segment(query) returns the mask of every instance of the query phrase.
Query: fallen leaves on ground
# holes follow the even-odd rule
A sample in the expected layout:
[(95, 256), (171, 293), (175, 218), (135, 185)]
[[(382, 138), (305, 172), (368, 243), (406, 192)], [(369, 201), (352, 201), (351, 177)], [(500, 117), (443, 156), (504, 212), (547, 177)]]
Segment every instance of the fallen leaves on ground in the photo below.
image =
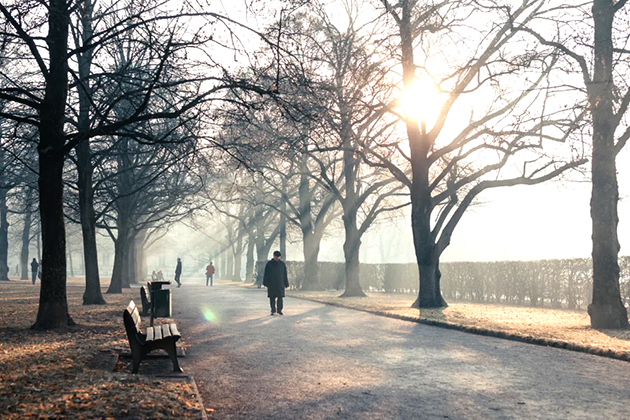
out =
[[(104, 295), (107, 305), (82, 305), (83, 286), (79, 280), (69, 281), (67, 290), (70, 315), (78, 325), (51, 331), (34, 331), (29, 329), (35, 321), (38, 307), (39, 287), (31, 285), (29, 281), (0, 282), (0, 419), (172, 419), (201, 418), (203, 409), (196, 394), (194, 384), (186, 377), (170, 379), (144, 375), (132, 375), (122, 362), (122, 372), (111, 371), (118, 353), (129, 350), (121, 315), (130, 300), (139, 301), (139, 289), (126, 289), (122, 294)], [(146, 369), (146, 363), (140, 370)]]

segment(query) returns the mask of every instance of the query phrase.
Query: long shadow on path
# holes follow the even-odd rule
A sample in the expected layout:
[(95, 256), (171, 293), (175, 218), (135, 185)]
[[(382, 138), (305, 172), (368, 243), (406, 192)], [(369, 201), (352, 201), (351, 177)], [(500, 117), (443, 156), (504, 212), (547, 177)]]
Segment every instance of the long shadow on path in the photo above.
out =
[(600, 357), (462, 333), (330, 306), (287, 298), (285, 316), (270, 317), (265, 291), (220, 286), (209, 289), (191, 287), (174, 291), (175, 317), (189, 346), (184, 367), (196, 377), (206, 407), (215, 409), (213, 418), (274, 419), (301, 418), (503, 418), (630, 418), (630, 410), (625, 402), (630, 394), (630, 364)]

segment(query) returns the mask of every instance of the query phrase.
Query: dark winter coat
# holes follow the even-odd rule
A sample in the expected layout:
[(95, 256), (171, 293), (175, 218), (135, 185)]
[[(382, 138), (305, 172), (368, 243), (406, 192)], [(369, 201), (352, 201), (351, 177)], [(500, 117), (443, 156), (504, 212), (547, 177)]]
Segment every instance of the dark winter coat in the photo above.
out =
[(31, 264), (31, 270), (33, 273), (37, 273), (39, 268), (39, 263), (36, 261), (32, 261)]
[(289, 286), (286, 264), (280, 260), (277, 261), (273, 259), (266, 264), (264, 274), (263, 285), (268, 288), (268, 297), (272, 298), (285, 296), (285, 288), (289, 287)]
[(180, 260), (179, 262), (177, 262), (175, 273), (176, 275), (180, 275), (182, 271), (182, 264)]

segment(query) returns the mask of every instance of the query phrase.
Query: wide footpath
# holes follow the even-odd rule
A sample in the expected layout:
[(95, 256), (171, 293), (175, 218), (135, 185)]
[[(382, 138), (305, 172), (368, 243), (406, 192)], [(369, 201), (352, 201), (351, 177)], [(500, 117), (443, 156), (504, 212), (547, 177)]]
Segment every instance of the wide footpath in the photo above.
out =
[(220, 419), (310, 419), (346, 418), (398, 419), (545, 418), (630, 418), (630, 363), (600, 356), (445, 329), (287, 296), (284, 316), (270, 316), (265, 290), (219, 284), (212, 287), (187, 283), (173, 291), (173, 317), (179, 325), (187, 345), (187, 356), (181, 363), (185, 371), (193, 375), (209, 417)]

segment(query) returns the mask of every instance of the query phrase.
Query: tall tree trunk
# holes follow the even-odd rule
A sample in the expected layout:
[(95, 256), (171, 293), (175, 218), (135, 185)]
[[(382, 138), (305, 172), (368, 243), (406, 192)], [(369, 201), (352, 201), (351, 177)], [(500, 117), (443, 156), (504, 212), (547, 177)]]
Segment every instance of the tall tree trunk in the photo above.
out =
[(29, 280), (29, 255), (30, 235), (30, 231), (32, 219), (32, 205), (31, 201), (32, 197), (32, 191), (29, 187), (27, 191), (24, 220), (24, 224), (22, 234), (22, 242), (20, 255), (21, 273), (21, 280)]
[(49, 69), (46, 79), (45, 96), (40, 108), (39, 143), (38, 147), (39, 159), (39, 173), (38, 178), (43, 257), (41, 261), (42, 273), (39, 309), (33, 329), (51, 329), (74, 324), (68, 310), (66, 287), (66, 239), (63, 208), (63, 176), (65, 135), (64, 128), (68, 82), (68, 68), (67, 57), (69, 14), (67, 0), (50, 0), (49, 4), (47, 45), (49, 53)]
[(230, 280), (233, 278), (234, 274), (234, 269), (233, 265), (234, 261), (233, 259), (234, 255), (232, 247), (231, 246), (226, 249), (227, 269), (226, 275), (225, 278)]
[(593, 123), (592, 194), (591, 198), (593, 281), (593, 301), (588, 307), (592, 328), (623, 328), (628, 327), (627, 311), (622, 302), (619, 285), (619, 272), (618, 255), (620, 247), (618, 240), (618, 213), (617, 206), (619, 198), (616, 169), (616, 155), (614, 139), (615, 129), (613, 103), (613, 50), (612, 29), (615, 11), (615, 6), (611, 0), (594, 0), (593, 5), (594, 31), (594, 56), (593, 83), (588, 85), (589, 101), (592, 109)]
[(358, 164), (354, 148), (352, 128), (350, 117), (350, 109), (344, 97), (344, 79), (338, 74), (337, 81), (337, 89), (339, 100), (341, 127), (340, 136), (342, 141), (345, 185), (345, 197), (342, 201), (343, 211), (343, 219), (345, 231), (345, 241), (343, 246), (344, 252), (346, 280), (345, 290), (341, 297), (365, 297), (359, 281), (359, 267), (360, 233), (357, 226), (358, 221), (357, 216), (359, 205), (358, 188), (356, 174)]
[(41, 241), (41, 221), (40, 219), (40, 224), (39, 226), (40, 230), (37, 232), (36, 237), (36, 244), (37, 258), (41, 265), (42, 258)]
[[(106, 304), (101, 291), (100, 277), (98, 263), (98, 258), (96, 240), (96, 234), (94, 210), (91, 202), (84, 207), (80, 208), (83, 246), (85, 281), (86, 287), (83, 296), (83, 305), (100, 304)], [(82, 201), (81, 196), (78, 200)]]
[[(77, 184), (79, 195), (79, 209), (82, 232), (85, 282), (85, 290), (83, 296), (83, 305), (98, 304), (105, 304), (101, 290), (97, 248), (96, 241), (96, 219), (94, 207), (93, 172), (92, 155), (89, 140), (85, 139), (76, 146), (78, 180)], [(78, 55), (79, 67), (79, 72), (81, 83), (78, 88), (79, 105), (78, 130), (83, 133), (87, 132), (90, 128), (90, 111), (91, 91), (89, 82), (93, 54), (94, 50), (90, 49)], [(82, 33), (82, 39), (84, 44), (90, 43), (93, 32), (92, 25), (93, 9), (91, 0), (84, 0), (82, 3), (83, 9), (81, 13)]]
[(222, 252), (220, 256), (220, 262), (221, 260), (220, 269), (220, 278), (223, 279), (227, 279), (227, 252), (228, 254), (227, 248), (222, 251)]
[(72, 252), (70, 251), (67, 252), (68, 258), (68, 263), (69, 267), (70, 277), (75, 277), (73, 264), (72, 257)]
[(126, 215), (120, 213), (117, 221), (118, 229), (118, 236), (115, 242), (114, 262), (112, 270), (112, 275), (110, 285), (106, 293), (122, 293), (122, 288), (129, 288), (128, 271), (126, 267), (128, 262), (128, 254), (130, 251), (130, 243), (132, 240), (130, 232), (129, 225)]
[(364, 297), (366, 296), (361, 287), (360, 282), (360, 273), (359, 252), (361, 243), (358, 230), (356, 227), (356, 214), (343, 217), (346, 235), (343, 247), (344, 251), (345, 265), (346, 283), (345, 290), (341, 297)]
[(254, 255), (255, 239), (253, 234), (249, 231), (247, 248), (246, 255), (246, 272), (245, 274), (246, 282), (253, 282), (254, 280), (253, 276), (254, 268)]
[(136, 278), (135, 265), (136, 267), (135, 258), (136, 253), (135, 249), (136, 245), (135, 240), (135, 235), (130, 234), (127, 238), (126, 244), (126, 248), (124, 253), (123, 266), (123, 279), (122, 284), (123, 288), (130, 288), (132, 284), (137, 284)]
[(143, 284), (146, 280), (148, 276), (148, 271), (146, 259), (146, 254), (144, 246), (146, 239), (146, 230), (142, 230), (136, 235), (135, 246), (135, 267), (136, 279), (138, 283)]
[(122, 293), (123, 283), (123, 269), (124, 265), (123, 260), (124, 260), (125, 250), (126, 244), (124, 244), (125, 240), (124, 236), (119, 235), (115, 243), (114, 261), (112, 270), (112, 274), (111, 278), (110, 285), (106, 293)]
[(8, 229), (9, 225), (7, 217), (8, 210), (7, 203), (7, 189), (0, 189), (0, 281), (9, 281), (8, 275), (9, 271), (8, 262)]
[[(431, 232), (431, 214), (433, 210), (429, 174), (430, 163), (428, 158), (432, 141), (427, 133), (424, 120), (419, 121), (412, 115), (406, 115), (406, 129), (409, 142), (412, 171), (412, 182), (410, 193), (412, 206), (411, 217), (412, 228), (416, 259), (419, 270), (419, 295), (411, 307), (442, 307), (447, 306), (440, 291), (439, 259), (439, 254), (435, 254), (435, 240)], [(401, 44), (401, 61), (403, 73), (403, 84), (405, 89), (411, 89), (414, 85), (416, 66), (414, 60), (413, 41), (411, 15), (411, 4), (404, 2), (401, 20), (399, 24)]]
[(287, 187), (287, 182), (286, 177), (282, 177), (282, 190), (281, 205), (280, 222), (279, 242), (280, 250), (282, 257), (285, 261), (288, 259), (286, 247), (287, 237), (286, 227), (287, 223), (286, 213), (287, 207), (287, 202), (286, 204), (287, 197), (286, 193)]
[(320, 249), (320, 243), (315, 234), (311, 232), (303, 232), (303, 242), (304, 264), (304, 278), (301, 285), (301, 290), (310, 291), (323, 290), (319, 282), (318, 257)]
[(237, 242), (236, 246), (234, 250), (234, 267), (232, 280), (234, 281), (241, 282), (242, 253), (243, 249), (243, 234), (242, 230), (240, 230), (237, 238)]
[(426, 200), (426, 195), (430, 195), (428, 185), (424, 188), (417, 188), (423, 183), (417, 182), (421, 177), (416, 175), (412, 197), (412, 228), (416, 260), (419, 271), (419, 290), (417, 299), (411, 306), (415, 308), (427, 308), (446, 307), (447, 303), (443, 298), (441, 291), (439, 265), (439, 255), (436, 254), (436, 245), (430, 232), (431, 214), (430, 200)]

